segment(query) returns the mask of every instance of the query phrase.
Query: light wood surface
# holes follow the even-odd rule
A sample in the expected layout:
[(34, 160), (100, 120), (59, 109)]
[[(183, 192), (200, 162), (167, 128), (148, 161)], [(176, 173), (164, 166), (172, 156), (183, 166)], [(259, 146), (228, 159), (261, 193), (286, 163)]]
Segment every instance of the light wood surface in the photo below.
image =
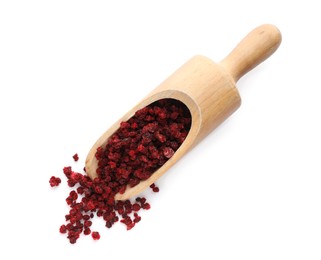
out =
[(224, 60), (220, 62), (221, 65), (227, 68), (230, 74), (236, 82), (245, 74), (252, 69), (269, 57), (270, 55), (274, 53), (279, 46), (281, 42), (281, 32), (273, 25), (267, 24), (258, 27), (249, 33), (234, 49)]
[(95, 153), (98, 147), (105, 146), (109, 137), (118, 129), (120, 122), (125, 121), (132, 117), (137, 110), (142, 108), (157, 100), (164, 98), (173, 98), (181, 101), (186, 104), (190, 111), (192, 116), (192, 123), (190, 131), (185, 141), (172, 157), (148, 179), (139, 183), (138, 185), (132, 188), (128, 187), (123, 195), (117, 194), (115, 199), (120, 200), (127, 199), (140, 193), (159, 178), (184, 155), (212, 131), (238, 108), (241, 104), (241, 100), (235, 84), (239, 78), (252, 69), (267, 58), (277, 49), (281, 42), (281, 35), (278, 29), (272, 25), (263, 25), (250, 32), (222, 62), (218, 64), (203, 56), (195, 56), (187, 62), (156, 88), (105, 132), (97, 141), (89, 152), (86, 161), (86, 170), (88, 175), (92, 178), (96, 177), (97, 161), (95, 157)]

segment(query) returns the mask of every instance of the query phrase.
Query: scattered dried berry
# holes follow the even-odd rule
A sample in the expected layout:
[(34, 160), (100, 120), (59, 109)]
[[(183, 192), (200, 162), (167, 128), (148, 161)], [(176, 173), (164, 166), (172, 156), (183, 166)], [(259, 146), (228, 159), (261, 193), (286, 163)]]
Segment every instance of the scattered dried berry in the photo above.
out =
[(58, 177), (52, 176), (49, 181), (51, 187), (57, 186), (61, 183), (61, 179)]
[[(75, 244), (81, 233), (85, 235), (91, 234), (94, 240), (100, 240), (100, 234), (96, 231), (91, 233), (92, 220), (95, 215), (104, 219), (106, 228), (111, 228), (118, 220), (126, 226), (127, 230), (132, 229), (142, 218), (136, 213), (142, 209), (147, 210), (151, 208), (145, 197), (137, 197), (133, 203), (129, 200), (116, 202), (114, 198), (117, 193), (124, 193), (128, 185), (132, 187), (149, 178), (153, 173), (170, 159), (184, 141), (191, 127), (191, 116), (187, 107), (182, 103), (173, 99), (163, 99), (155, 102), (146, 107), (139, 110), (126, 122), (121, 122), (119, 129), (109, 138), (106, 145), (98, 148), (95, 155), (98, 163), (97, 173), (98, 177), (93, 180), (87, 176), (72, 170), (71, 166), (62, 168), (70, 188), (76, 186), (65, 200), (71, 209), (65, 217), (67, 224), (60, 226), (60, 233), (66, 233), (71, 244)], [(49, 181), (51, 186), (57, 186), (62, 180), (53, 176)], [(159, 188), (153, 183), (150, 188), (155, 192), (159, 192)], [(78, 153), (73, 156), (75, 161), (79, 160)]]
[(142, 206), (142, 208), (146, 210), (150, 209), (150, 207), (151, 207), (149, 203), (144, 203)]
[(85, 228), (83, 233), (85, 234), (83, 235), (87, 235), (91, 234), (91, 229), (89, 228)]
[(139, 211), (141, 208), (141, 206), (137, 203), (136, 203), (132, 205), (133, 211)]
[(159, 187), (155, 187), (151, 190), (153, 190), (153, 192), (159, 192)]
[(73, 157), (74, 161), (78, 161), (79, 159), (79, 157), (77, 153), (73, 155)]
[(60, 233), (64, 234), (65, 233), (67, 232), (67, 229), (65, 225), (61, 225), (60, 230), (59, 228)]
[(100, 239), (100, 235), (99, 232), (95, 232), (97, 231), (93, 232), (92, 233), (92, 238), (95, 240), (99, 240)]
[(150, 189), (151, 188), (153, 192), (159, 192), (159, 189), (154, 183), (150, 185)]
[(136, 213), (134, 213), (134, 221), (133, 219), (134, 223), (138, 223), (141, 219), (141, 217)]

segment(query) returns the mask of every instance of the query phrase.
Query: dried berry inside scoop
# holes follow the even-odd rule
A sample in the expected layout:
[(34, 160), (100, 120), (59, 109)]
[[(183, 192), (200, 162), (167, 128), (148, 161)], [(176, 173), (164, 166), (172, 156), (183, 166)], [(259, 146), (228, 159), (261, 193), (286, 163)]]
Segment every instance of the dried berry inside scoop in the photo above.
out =
[(191, 127), (191, 115), (188, 108), (182, 102), (172, 99), (161, 99), (137, 111), (134, 116), (127, 121), (120, 124), (120, 128), (110, 137), (105, 147), (100, 147), (97, 149), (96, 156), (98, 163), (97, 173), (100, 178), (108, 181), (114, 183), (114, 191), (124, 193), (128, 183), (131, 187), (136, 185), (142, 180), (146, 180), (171, 157), (184, 141)]

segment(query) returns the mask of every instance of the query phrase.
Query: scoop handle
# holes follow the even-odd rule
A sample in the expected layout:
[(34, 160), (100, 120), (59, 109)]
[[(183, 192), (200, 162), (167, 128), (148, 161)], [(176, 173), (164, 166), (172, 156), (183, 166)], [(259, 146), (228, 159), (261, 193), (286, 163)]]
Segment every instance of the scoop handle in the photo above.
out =
[(220, 62), (220, 63), (231, 75), (235, 82), (236, 82), (244, 75), (266, 59), (276, 51), (280, 44), (282, 39), (281, 34), (277, 27), (273, 25), (269, 24), (265, 24), (256, 28), (249, 33), (232, 51), (227, 57)]

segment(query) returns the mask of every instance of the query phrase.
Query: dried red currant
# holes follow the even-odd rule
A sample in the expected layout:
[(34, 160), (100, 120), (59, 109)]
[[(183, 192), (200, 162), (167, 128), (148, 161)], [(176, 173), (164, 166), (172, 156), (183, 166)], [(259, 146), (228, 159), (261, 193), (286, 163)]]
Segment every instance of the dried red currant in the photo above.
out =
[(52, 176), (49, 181), (51, 187), (57, 186), (61, 183), (61, 179), (58, 177)]
[(65, 233), (67, 232), (67, 229), (65, 225), (61, 225), (60, 230), (59, 228), (60, 233), (64, 234)]
[[(98, 147), (95, 155), (98, 166), (96, 170), (98, 177), (93, 180), (87, 176), (73, 171), (71, 167), (64, 167), (63, 171), (67, 179), (68, 186), (76, 188), (70, 192), (66, 200), (70, 208), (69, 214), (65, 216), (67, 224), (60, 227), (60, 233), (67, 233), (67, 237), (72, 244), (76, 242), (82, 232), (85, 236), (91, 234), (94, 240), (99, 240), (100, 234), (96, 231), (92, 233), (90, 228), (95, 215), (104, 219), (106, 228), (111, 228), (117, 220), (126, 225), (127, 230), (132, 229), (142, 218), (136, 213), (142, 209), (149, 210), (150, 205), (145, 198), (138, 197), (133, 204), (130, 200), (122, 201), (115, 201), (115, 195), (125, 193), (127, 186), (133, 187), (139, 184), (141, 180), (146, 180), (172, 157), (186, 138), (191, 126), (191, 115), (187, 107), (182, 103), (173, 99), (163, 99), (155, 102), (139, 110), (129, 119), (125, 122), (121, 122), (119, 129), (112, 134), (103, 147)], [(57, 186), (61, 182), (59, 178), (53, 176), (49, 181), (51, 186)], [(159, 188), (153, 183), (150, 188), (155, 192), (159, 192)], [(75, 161), (79, 160), (78, 153), (73, 156)]]
[(79, 159), (79, 157), (77, 153), (73, 155), (73, 157), (74, 161), (78, 161)]
[(95, 240), (99, 240), (100, 239), (100, 235), (99, 232), (94, 231), (93, 233), (92, 231), (92, 238)]

